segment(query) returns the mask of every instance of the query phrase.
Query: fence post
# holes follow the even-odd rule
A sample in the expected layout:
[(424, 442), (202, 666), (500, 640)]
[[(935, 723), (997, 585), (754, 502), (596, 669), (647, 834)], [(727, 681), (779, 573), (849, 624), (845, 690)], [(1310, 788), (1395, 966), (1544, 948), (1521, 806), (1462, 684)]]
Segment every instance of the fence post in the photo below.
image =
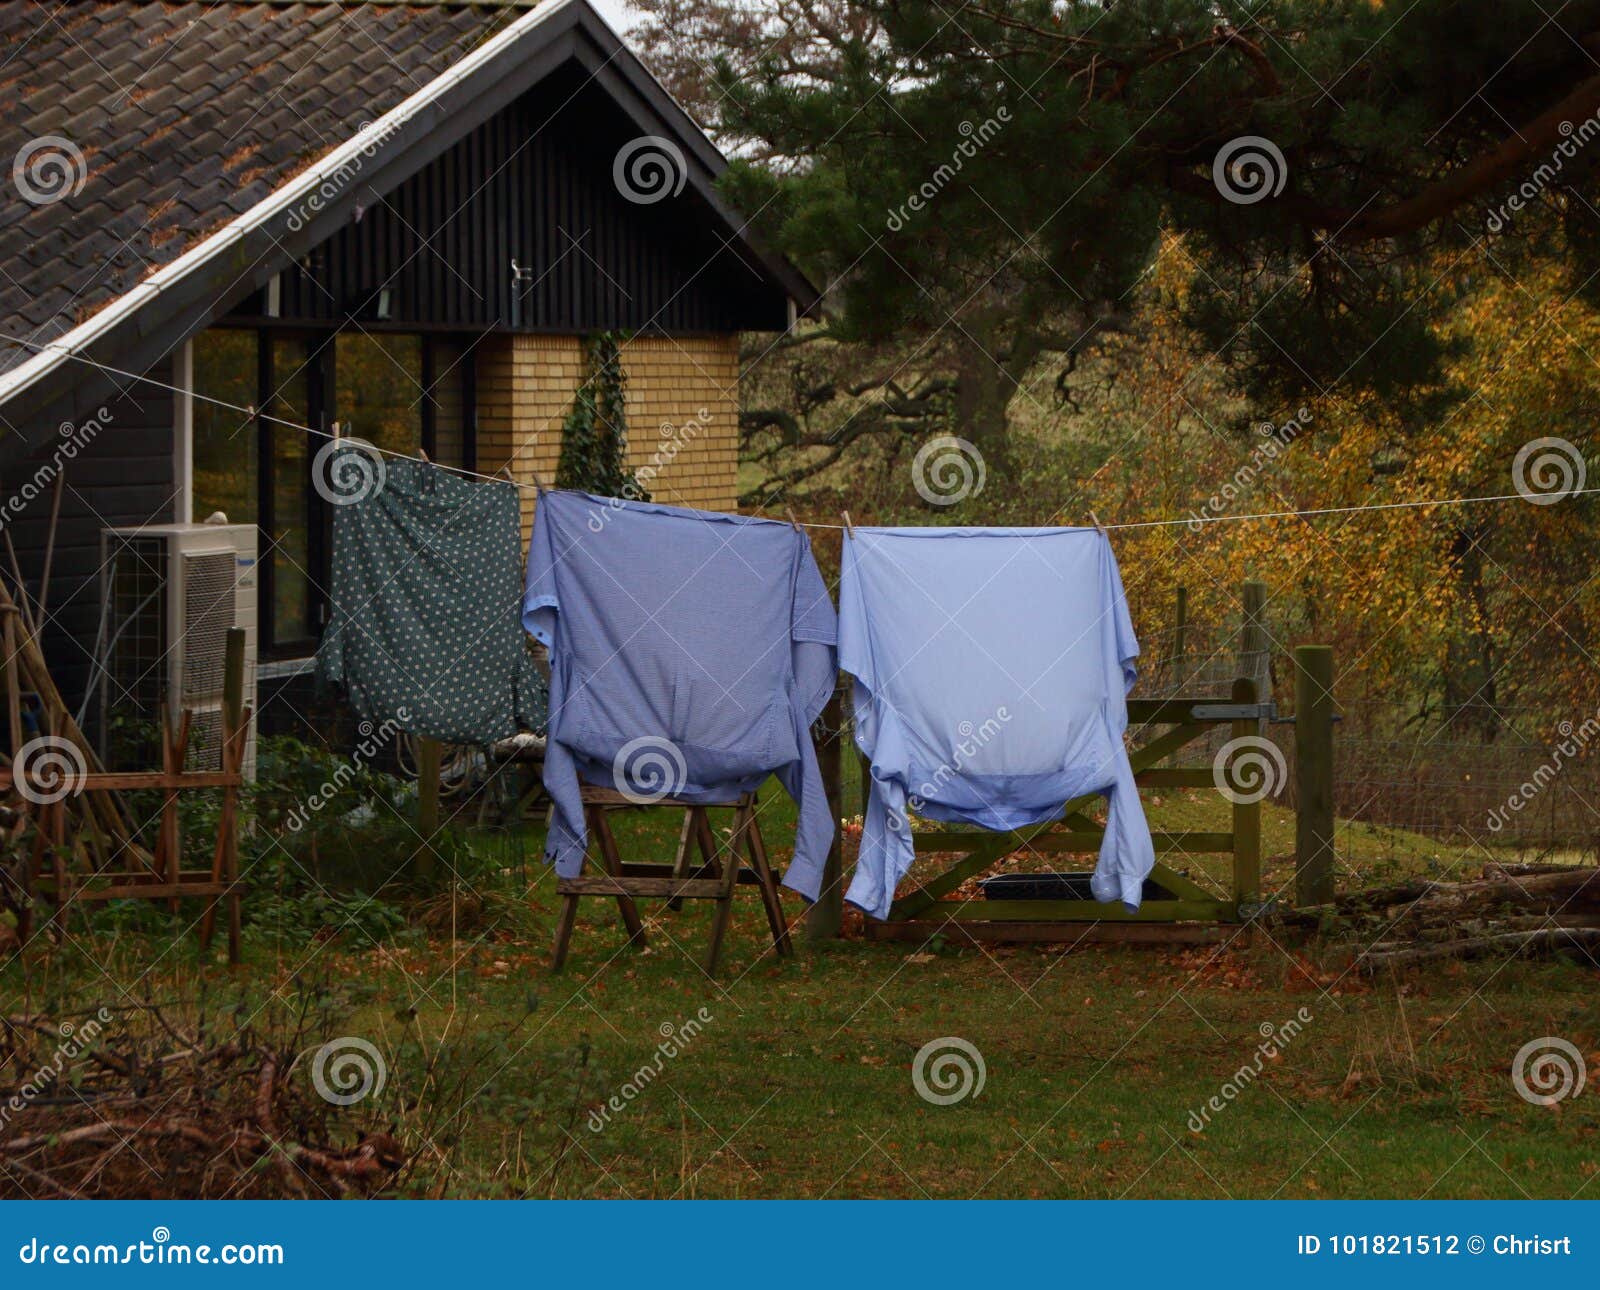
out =
[[(1232, 812), (1234, 899), (1240, 905), (1254, 905), (1260, 901), (1261, 818), (1261, 800), (1244, 801), (1238, 785), (1234, 784)], [(1250, 677), (1240, 677), (1233, 684), (1231, 698), (1235, 704), (1254, 704), (1259, 700), (1256, 682)], [(1257, 718), (1239, 718), (1232, 722), (1231, 736), (1233, 740), (1256, 736), (1261, 724)], [(1232, 767), (1227, 771), (1231, 779)]]
[(841, 674), (815, 728), (818, 747), (818, 764), (834, 829), (833, 838), (825, 864), (822, 888), (817, 899), (805, 913), (805, 930), (808, 941), (836, 938), (842, 929), (843, 912), (842, 858), (839, 825), (843, 805), (842, 776), (844, 729), (844, 691), (847, 681)]
[(1267, 589), (1266, 582), (1250, 580), (1241, 584), (1242, 620), (1238, 661), (1238, 675), (1250, 678), (1256, 683), (1257, 701), (1263, 701), (1271, 695), (1269, 652), (1269, 643), (1265, 620)]
[(1333, 701), (1333, 657), (1331, 647), (1308, 645), (1295, 648), (1296, 858), (1296, 905), (1302, 907), (1328, 903), (1334, 899)]
[(1175, 662), (1173, 676), (1173, 686), (1176, 693), (1182, 694), (1187, 680), (1187, 662), (1188, 596), (1186, 587), (1181, 585), (1176, 588), (1175, 625), (1173, 648)]

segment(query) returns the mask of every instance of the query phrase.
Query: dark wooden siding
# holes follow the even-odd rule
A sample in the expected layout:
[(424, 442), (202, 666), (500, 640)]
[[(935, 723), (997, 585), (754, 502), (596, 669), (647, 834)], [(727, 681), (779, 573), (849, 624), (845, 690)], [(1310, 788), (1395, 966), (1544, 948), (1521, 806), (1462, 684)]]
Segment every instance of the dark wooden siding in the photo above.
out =
[[(354, 316), (373, 321), (379, 287), (390, 291), (390, 325), (582, 333), (602, 329), (678, 334), (784, 329), (788, 299), (715, 234), (718, 223), (692, 188), (649, 205), (628, 201), (617, 189), (612, 169), (619, 150), (640, 134), (605, 92), (574, 74), (558, 73), (481, 126), (281, 276), (279, 314), (285, 321), (329, 324)], [(260, 316), (264, 299), (259, 292), (234, 311), (239, 318)], [(524, 271), (524, 282), (513, 283), (512, 261)]]
[[(53, 676), (70, 707), (77, 708), (88, 684), (100, 609), (100, 532), (106, 527), (171, 521), (174, 517), (173, 400), (170, 392), (154, 385), (130, 383), (126, 394), (106, 396), (101, 428), (64, 467), (64, 485), (52, 567), (43, 648)], [(51, 505), (49, 483), (7, 523), (30, 594), (38, 598)], [(53, 460), (63, 434), (29, 434), (28, 439), (39, 445), (25, 458), (7, 464), (3, 485), (10, 497)], [(152, 379), (170, 385), (173, 365), (165, 362), (148, 373)]]

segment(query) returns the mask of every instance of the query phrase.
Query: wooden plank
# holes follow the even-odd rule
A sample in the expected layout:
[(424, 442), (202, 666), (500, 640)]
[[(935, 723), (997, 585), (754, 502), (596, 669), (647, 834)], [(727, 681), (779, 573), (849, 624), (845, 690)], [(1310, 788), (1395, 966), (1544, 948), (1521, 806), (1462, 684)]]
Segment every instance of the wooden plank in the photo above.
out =
[[(987, 834), (971, 831), (944, 831), (915, 834), (915, 850), (918, 855), (964, 851), (976, 841), (993, 838), (999, 849), (996, 858), (1024, 848), (1042, 854), (1099, 852), (1103, 839), (1103, 831), (1068, 831), (1034, 834), (1023, 843), (1021, 832), (1006, 834)], [(1184, 853), (1189, 854), (1228, 853), (1234, 850), (1234, 836), (1230, 833), (1198, 831), (1168, 833), (1152, 832), (1156, 854)]]
[[(891, 917), (897, 919), (912, 918), (933, 902), (948, 894), (993, 863), (998, 857), (1031, 844), (1035, 838), (1053, 828), (1053, 822), (1045, 823), (1004, 835), (972, 834), (971, 838), (986, 838), (982, 842), (964, 841), (956, 846), (974, 846), (974, 850), (917, 890), (898, 900), (891, 907)], [(1207, 730), (1206, 724), (1188, 723), (1167, 732), (1130, 754), (1130, 764), (1135, 773), (1146, 770)], [(1090, 806), (1100, 798), (1100, 794), (1086, 794), (1065, 804), (1063, 814), (1069, 816)], [(923, 838), (949, 837), (949, 834), (914, 834), (914, 845), (919, 853), (936, 850), (947, 842), (924, 843)]]
[(1192, 900), (1208, 900), (1217, 899), (1216, 893), (1208, 890), (1184, 875), (1178, 873), (1165, 864), (1157, 862), (1149, 877), (1178, 898)]
[[(68, 880), (71, 887), (90, 887), (90, 883), (108, 882), (117, 887), (137, 887), (141, 890), (153, 890), (170, 885), (162, 875), (135, 869), (128, 871), (115, 871), (98, 874), (81, 874)], [(186, 887), (219, 882), (219, 878), (204, 869), (180, 869), (177, 881)], [(48, 877), (41, 882), (48, 888), (55, 880)]]
[(1151, 768), (1193, 740), (1206, 734), (1209, 728), (1206, 723), (1190, 722), (1168, 731), (1130, 753), (1130, 765), (1135, 774)]
[[(686, 810), (684, 814), (679, 833), (679, 837), (673, 861), (670, 866), (671, 876), (681, 880), (688, 877), (690, 868), (690, 850), (694, 843), (696, 810)], [(637, 872), (640, 866), (624, 861), (619, 868), (624, 876), (646, 876)], [(675, 911), (681, 908), (681, 901), (669, 900), (668, 907)]]
[[(774, 942), (775, 951), (780, 957), (794, 953), (792, 947), (777, 885), (754, 810), (754, 800), (752, 795), (750, 825), (746, 832), (746, 842)], [(741, 878), (747, 870), (739, 869), (738, 874)]]
[(976, 943), (1159, 944), (1214, 944), (1237, 932), (1224, 925), (1192, 923), (1188, 924), (1079, 922), (967, 922), (914, 920), (869, 923), (865, 934), (871, 940), (925, 942), (935, 935)]
[(1202, 767), (1159, 767), (1147, 769), (1135, 774), (1135, 784), (1140, 787), (1161, 788), (1190, 788), (1211, 789), (1215, 787), (1214, 773), (1210, 766)]
[(1296, 905), (1302, 908), (1334, 900), (1333, 693), (1334, 673), (1331, 647), (1308, 645), (1295, 648), (1296, 865)]
[[(657, 806), (687, 806), (691, 804), (677, 799), (663, 799), (658, 802), (640, 802), (637, 797), (629, 797), (618, 791), (591, 785), (582, 785), (581, 790), (581, 800), (586, 805), (641, 809)], [(708, 808), (737, 808), (740, 798), (716, 800), (697, 804)]]
[(619, 850), (604, 810), (598, 807), (591, 807), (586, 810), (591, 845), (598, 844), (601, 851), (604, 873), (613, 880), (613, 892), (616, 896), (620, 916), (632, 944), (637, 948), (643, 948), (646, 943), (643, 925), (631, 895), (616, 891), (616, 880), (621, 879), (621, 859)]
[(959, 921), (1108, 921), (1112, 922), (1193, 921), (1232, 921), (1238, 914), (1232, 902), (1220, 900), (1152, 900), (1143, 902), (1138, 911), (1129, 912), (1118, 902), (1103, 903), (1092, 900), (994, 900), (977, 899), (970, 901), (931, 901), (917, 917), (929, 920), (945, 917)]
[(227, 883), (208, 881), (176, 883), (143, 883), (102, 887), (74, 887), (67, 898), (70, 901), (102, 901), (118, 899), (168, 899), (175, 900), (188, 897), (212, 897), (226, 894)]
[(645, 898), (720, 899), (724, 884), (722, 879), (613, 877), (607, 873), (566, 879), (558, 879), (556, 889), (558, 895), (580, 895), (629, 896)]
[(754, 811), (746, 799), (737, 812), (728, 855), (725, 861), (705, 959), (705, 970), (708, 976), (715, 976), (725, 935), (732, 918), (737, 876), (741, 863), (741, 856)]
[[(74, 780), (79, 786), (72, 795), (77, 796), (80, 792), (147, 789), (166, 790), (239, 787), (243, 784), (241, 775), (224, 772), (193, 772), (171, 773), (157, 772), (92, 772)], [(14, 773), (11, 767), (0, 768), (0, 790), (8, 790), (14, 786)]]
[[(666, 878), (679, 877), (687, 879), (715, 879), (721, 868), (713, 869), (707, 866), (697, 866), (687, 869), (680, 875), (675, 873), (675, 864), (664, 862), (623, 861), (621, 874), (626, 878)], [(748, 867), (741, 867), (737, 879), (740, 885), (759, 886), (759, 876)]]
[[(1002, 835), (974, 835), (982, 839), (972, 851), (958, 860), (947, 870), (923, 884), (921, 888), (893, 902), (890, 916), (897, 919), (915, 917), (920, 910), (953, 891), (967, 880), (991, 866), (999, 857), (1026, 844), (1032, 837), (1054, 827), (1049, 822), (1030, 829)], [(914, 835), (914, 846), (916, 838), (930, 835)], [(973, 845), (970, 840), (963, 845)]]
[[(1195, 706), (1212, 705), (1220, 702), (1215, 694), (1189, 697), (1177, 697), (1162, 699), (1127, 699), (1126, 704), (1130, 726), (1140, 726), (1150, 724), (1189, 724), (1193, 722), (1191, 711)], [(1204, 724), (1215, 724), (1226, 719), (1220, 718), (1202, 718)]]

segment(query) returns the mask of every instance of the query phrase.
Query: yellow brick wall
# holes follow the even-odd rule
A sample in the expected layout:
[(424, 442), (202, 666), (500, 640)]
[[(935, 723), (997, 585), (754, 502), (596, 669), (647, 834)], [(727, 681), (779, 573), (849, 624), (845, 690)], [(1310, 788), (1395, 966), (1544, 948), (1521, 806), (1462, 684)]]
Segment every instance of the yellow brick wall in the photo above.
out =
[[(735, 509), (738, 444), (738, 356), (736, 336), (683, 338), (636, 338), (623, 345), (630, 464), (656, 502), (711, 510)], [(574, 336), (489, 336), (478, 347), (478, 469), (487, 473), (508, 464), (519, 483), (553, 485), (559, 458), (561, 429), (584, 371), (583, 340)], [(531, 531), (534, 492), (524, 492), (523, 515), (525, 535)]]

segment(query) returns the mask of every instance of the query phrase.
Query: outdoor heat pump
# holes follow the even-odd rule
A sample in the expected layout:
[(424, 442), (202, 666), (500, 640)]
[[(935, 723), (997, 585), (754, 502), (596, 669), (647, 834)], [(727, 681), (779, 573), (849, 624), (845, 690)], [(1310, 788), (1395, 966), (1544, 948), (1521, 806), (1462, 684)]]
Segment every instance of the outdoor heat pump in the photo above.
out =
[[(102, 530), (102, 618), (98, 646), (102, 754), (118, 761), (107, 750), (128, 747), (130, 725), (158, 729), (164, 702), (175, 720), (185, 708), (193, 713), (188, 770), (219, 769), (226, 640), (230, 627), (245, 630), (245, 706), (253, 708), (257, 649), (257, 527), (249, 524), (184, 523), (112, 528)], [(254, 775), (255, 735), (252, 723), (245, 754), (245, 775)], [(146, 754), (160, 743), (135, 739)]]

